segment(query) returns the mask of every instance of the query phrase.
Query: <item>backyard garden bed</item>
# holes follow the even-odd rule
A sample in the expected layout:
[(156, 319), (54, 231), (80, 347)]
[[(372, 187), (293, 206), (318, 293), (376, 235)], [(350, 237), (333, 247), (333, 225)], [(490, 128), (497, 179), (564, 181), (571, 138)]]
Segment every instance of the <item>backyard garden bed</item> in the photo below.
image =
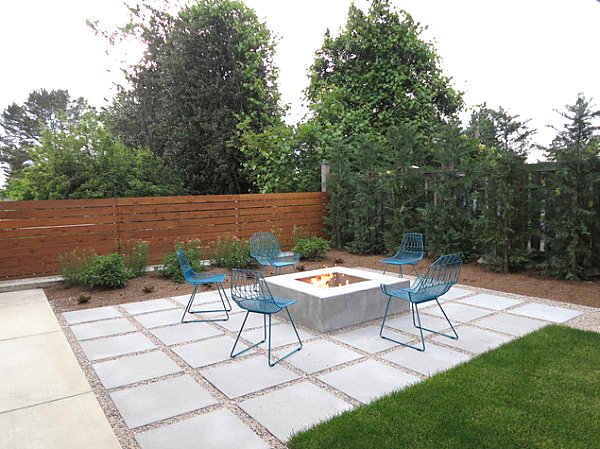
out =
[[(494, 290), (567, 302), (600, 308), (600, 281), (570, 281), (541, 278), (537, 273), (525, 272), (504, 274), (487, 272), (484, 266), (472, 262), (463, 266), (459, 283)], [(152, 272), (143, 277), (132, 279), (125, 288), (114, 290), (102, 290), (96, 289), (92, 291), (79, 287), (65, 289), (62, 285), (46, 288), (45, 292), (56, 311), (61, 312), (101, 306), (190, 294), (192, 288), (186, 284), (177, 284), (155, 272)], [(359, 256), (343, 251), (328, 251), (324, 260), (316, 262), (312, 261), (301, 261), (298, 268), (308, 270), (320, 268), (324, 265), (332, 266), (336, 264), (348, 267), (359, 267), (375, 269), (383, 269), (383, 264), (378, 262), (384, 255)], [(419, 273), (423, 273), (432, 260), (425, 259), (416, 266)], [(227, 269), (211, 268), (209, 272), (227, 273)], [(80, 304), (79, 299), (82, 295), (90, 298), (87, 302)], [(208, 286), (204, 289), (214, 289), (214, 286)], [(408, 275), (413, 271), (409, 268)]]

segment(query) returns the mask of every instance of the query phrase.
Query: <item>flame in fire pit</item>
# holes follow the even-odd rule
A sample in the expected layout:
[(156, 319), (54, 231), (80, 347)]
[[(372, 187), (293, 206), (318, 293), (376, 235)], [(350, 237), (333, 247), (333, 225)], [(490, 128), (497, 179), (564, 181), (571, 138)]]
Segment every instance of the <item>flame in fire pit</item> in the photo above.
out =
[(354, 276), (348, 275), (341, 273), (326, 273), (326, 274), (315, 276), (310, 278), (300, 279), (300, 280), (308, 283), (316, 287), (329, 289), (330, 288), (340, 287), (348, 285), (352, 283), (364, 281), (365, 279)]
[(330, 287), (328, 283), (332, 278), (333, 280), (334, 274), (332, 273), (322, 275), (313, 277), (309, 279), (309, 283), (320, 288), (330, 288)]

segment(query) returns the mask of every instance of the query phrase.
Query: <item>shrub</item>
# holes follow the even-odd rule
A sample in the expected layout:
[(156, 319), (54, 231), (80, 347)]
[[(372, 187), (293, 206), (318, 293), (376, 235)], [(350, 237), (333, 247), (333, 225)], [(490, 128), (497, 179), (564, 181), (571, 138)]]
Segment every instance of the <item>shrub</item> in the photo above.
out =
[(330, 248), (330, 242), (323, 238), (315, 236), (311, 238), (299, 239), (291, 250), (301, 254), (301, 259), (316, 260), (321, 259)]
[(146, 267), (149, 263), (149, 243), (145, 241), (133, 241), (128, 244), (124, 258), (125, 267), (131, 279), (132, 278), (144, 276)]
[[(183, 283), (184, 279), (178, 258), (175, 251), (164, 256), (162, 266), (158, 271), (164, 276), (177, 283)], [(202, 254), (196, 243), (189, 243), (186, 245), (183, 243), (177, 243), (175, 246), (176, 249), (183, 249), (186, 253), (189, 261), (193, 269), (197, 272), (203, 272), (206, 268), (203, 263)]]
[(114, 253), (106, 256), (95, 256), (87, 266), (82, 275), (80, 282), (83, 285), (91, 289), (98, 287), (113, 289), (125, 287), (129, 281), (129, 277), (124, 264), (123, 257), (119, 254)]
[(60, 255), (58, 257), (60, 268), (60, 272), (63, 278), (64, 287), (69, 288), (75, 285), (80, 284), (87, 267), (92, 259), (96, 257), (96, 252), (91, 248), (84, 249), (76, 248), (74, 250)]
[(228, 268), (247, 268), (252, 262), (249, 245), (247, 241), (243, 241), (235, 236), (227, 236), (225, 240), (217, 239), (215, 255), (212, 260), (212, 265), (217, 267)]

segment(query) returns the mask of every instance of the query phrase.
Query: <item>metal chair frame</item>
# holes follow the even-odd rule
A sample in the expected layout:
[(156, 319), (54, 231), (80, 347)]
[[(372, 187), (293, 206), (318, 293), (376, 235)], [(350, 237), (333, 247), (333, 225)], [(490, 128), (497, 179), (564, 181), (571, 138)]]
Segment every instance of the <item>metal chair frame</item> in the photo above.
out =
[[(273, 297), (268, 286), (265, 282), (262, 272), (253, 270), (249, 270), (233, 269), (231, 275), (231, 297), (237, 304), (241, 308), (247, 311), (230, 354), (230, 358), (234, 358), (263, 343), (268, 339), (268, 362), (269, 366), (273, 366), (301, 349), (303, 345), (296, 326), (287, 307), (297, 302), (296, 300), (292, 300)], [(271, 357), (272, 341), (271, 326), (272, 328), (272, 315), (282, 310), (285, 309), (299, 343), (299, 346), (295, 348), (277, 360), (273, 362)], [(250, 313), (257, 313), (263, 315), (263, 339), (249, 347), (240, 351), (234, 352), (236, 347)], [(267, 333), (267, 315), (268, 317), (268, 336)]]
[(252, 235), (250, 239), (250, 253), (260, 266), (271, 266), (275, 268), (275, 275), (280, 274), (282, 267), (291, 266), (296, 271), (295, 265), (299, 262), (301, 254), (292, 252), (282, 252), (278, 242), (274, 235), (268, 232), (257, 232)]
[[(382, 292), (389, 297), (379, 333), (381, 338), (421, 351), (425, 351), (425, 343), (423, 330), (454, 339), (460, 338), (441, 305), (438, 298), (447, 292), (458, 280), (460, 273), (462, 261), (458, 254), (443, 255), (431, 265), (424, 276), (418, 276), (412, 287), (404, 288), (386, 284), (381, 285)], [(419, 329), (421, 340), (421, 347), (414, 346), (387, 336), (383, 334), (384, 328), (392, 298), (396, 298), (410, 302), (413, 325)], [(434, 299), (453, 332), (452, 335), (423, 327), (418, 309), (418, 305)]]
[(387, 271), (388, 264), (398, 265), (399, 269), (399, 277), (403, 277), (402, 269), (402, 265), (411, 265), (417, 277), (419, 276), (415, 266), (423, 257), (424, 253), (423, 235), (420, 233), (405, 233), (403, 236), (402, 241), (396, 254), (392, 257), (380, 260), (379, 262), (385, 263), (384, 276)]
[[(229, 318), (229, 313), (232, 309), (229, 299), (222, 284), (226, 277), (226, 274), (204, 274), (194, 271), (184, 250), (180, 249), (176, 251), (180, 264), (184, 279), (190, 284), (194, 286), (194, 288), (181, 319), (181, 323), (202, 322), (227, 321)], [(223, 308), (213, 309), (191, 310), (198, 287), (201, 285), (211, 284), (212, 283), (216, 284), (217, 288)], [(218, 312), (224, 312), (227, 317), (224, 318), (185, 320), (187, 314), (215, 313)], [(224, 304), (226, 299), (227, 305)]]

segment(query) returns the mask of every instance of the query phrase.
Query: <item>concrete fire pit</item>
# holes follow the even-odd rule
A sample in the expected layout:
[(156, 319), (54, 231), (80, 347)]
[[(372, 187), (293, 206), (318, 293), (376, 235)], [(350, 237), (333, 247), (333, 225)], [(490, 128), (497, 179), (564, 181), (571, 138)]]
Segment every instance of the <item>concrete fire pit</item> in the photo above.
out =
[[(289, 309), (295, 322), (316, 330), (323, 332), (331, 331), (383, 317), (388, 297), (383, 294), (380, 289), (380, 284), (390, 284), (405, 287), (409, 287), (409, 281), (393, 276), (385, 276), (381, 274), (368, 271), (342, 267), (334, 267), (315, 270), (268, 277), (266, 281), (274, 296), (298, 300)], [(408, 304), (403, 301), (392, 301), (390, 313), (398, 313), (408, 311)], [(323, 283), (327, 282), (327, 288), (311, 284), (310, 278), (318, 277), (329, 274), (328, 279), (318, 279)]]

